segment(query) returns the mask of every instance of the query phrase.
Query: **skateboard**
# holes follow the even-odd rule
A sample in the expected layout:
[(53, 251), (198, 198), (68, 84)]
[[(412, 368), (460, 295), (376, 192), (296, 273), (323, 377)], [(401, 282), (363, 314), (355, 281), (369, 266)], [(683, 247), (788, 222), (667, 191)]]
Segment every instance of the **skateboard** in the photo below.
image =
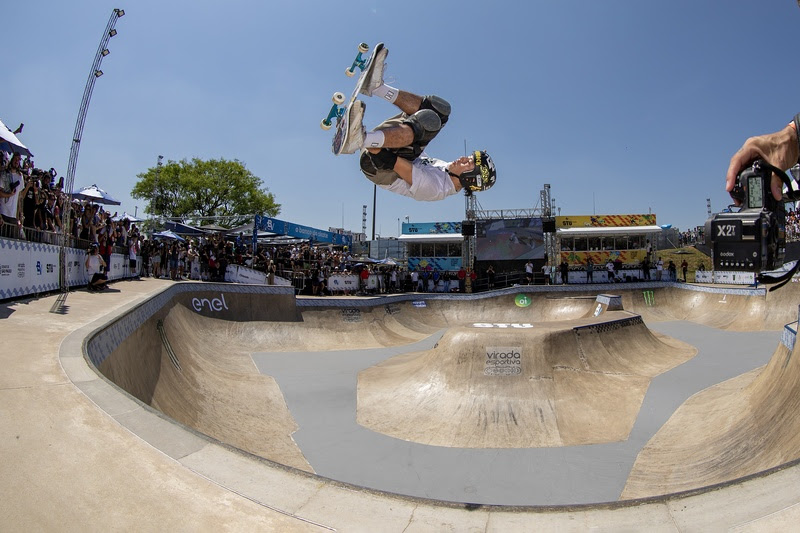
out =
[(322, 120), (320, 125), (323, 130), (328, 130), (332, 127), (334, 118), (336, 121), (336, 130), (332, 144), (332, 150), (335, 155), (340, 155), (342, 147), (346, 144), (350, 121), (350, 112), (355, 102), (363, 108), (363, 102), (356, 100), (367, 79), (373, 59), (384, 47), (383, 43), (378, 43), (368, 56), (369, 45), (362, 43), (358, 46), (358, 53), (352, 64), (344, 70), (347, 77), (353, 77), (359, 68), (360, 74), (349, 100), (345, 100), (345, 94), (341, 92), (335, 92), (332, 98), (333, 104), (326, 118)]

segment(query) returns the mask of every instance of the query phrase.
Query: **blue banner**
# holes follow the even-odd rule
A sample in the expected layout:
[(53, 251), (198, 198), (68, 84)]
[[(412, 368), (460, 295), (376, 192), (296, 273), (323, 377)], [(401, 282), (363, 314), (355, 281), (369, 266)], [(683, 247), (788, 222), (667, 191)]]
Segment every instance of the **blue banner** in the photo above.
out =
[(256, 215), (254, 226), (254, 234), (258, 231), (263, 231), (273, 233), (280, 235), (285, 235), (301, 239), (307, 239), (316, 243), (328, 243), (336, 245), (343, 245), (350, 246), (352, 242), (352, 238), (348, 236), (279, 220), (273, 218)]

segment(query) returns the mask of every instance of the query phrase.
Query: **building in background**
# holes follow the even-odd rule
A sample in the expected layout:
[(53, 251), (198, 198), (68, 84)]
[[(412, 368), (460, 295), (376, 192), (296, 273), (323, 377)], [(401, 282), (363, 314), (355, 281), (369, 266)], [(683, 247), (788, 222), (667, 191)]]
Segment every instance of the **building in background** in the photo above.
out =
[(409, 270), (419, 270), (458, 271), (462, 266), (462, 252), (463, 240), (461, 222), (433, 222), (429, 223), (402, 223), (402, 233), (398, 240), (405, 243)]
[(648, 249), (655, 252), (662, 229), (656, 223), (656, 214), (616, 214), (618, 215), (556, 216), (556, 236), (559, 253), (558, 263), (566, 262), (570, 267), (585, 265), (590, 258), (595, 265), (603, 265), (610, 261), (620, 261), (625, 265), (638, 265), (645, 259)]

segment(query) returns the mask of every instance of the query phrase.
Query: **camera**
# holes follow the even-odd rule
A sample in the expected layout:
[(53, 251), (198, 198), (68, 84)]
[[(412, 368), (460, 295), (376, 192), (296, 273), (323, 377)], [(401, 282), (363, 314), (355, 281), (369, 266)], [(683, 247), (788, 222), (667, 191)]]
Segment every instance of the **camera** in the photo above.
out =
[(714, 269), (720, 271), (742, 271), (758, 273), (777, 269), (783, 266), (786, 248), (785, 227), (786, 213), (784, 200), (776, 201), (771, 193), (771, 179), (773, 172), (779, 175), (784, 183), (788, 183), (789, 179), (784, 172), (761, 160), (755, 160), (752, 164), (741, 171), (737, 176), (735, 185), (730, 194), (741, 206), (740, 211), (718, 213), (707, 220), (705, 226), (706, 235), (710, 236)]

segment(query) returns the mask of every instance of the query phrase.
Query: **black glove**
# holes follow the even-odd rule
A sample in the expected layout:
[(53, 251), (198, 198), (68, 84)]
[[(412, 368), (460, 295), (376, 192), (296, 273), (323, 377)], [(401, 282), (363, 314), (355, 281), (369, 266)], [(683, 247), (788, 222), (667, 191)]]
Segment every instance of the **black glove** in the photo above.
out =
[(377, 154), (369, 153), (368, 151), (371, 160), (376, 169), (383, 170), (393, 170), (397, 160), (397, 154), (387, 149), (382, 149)]

